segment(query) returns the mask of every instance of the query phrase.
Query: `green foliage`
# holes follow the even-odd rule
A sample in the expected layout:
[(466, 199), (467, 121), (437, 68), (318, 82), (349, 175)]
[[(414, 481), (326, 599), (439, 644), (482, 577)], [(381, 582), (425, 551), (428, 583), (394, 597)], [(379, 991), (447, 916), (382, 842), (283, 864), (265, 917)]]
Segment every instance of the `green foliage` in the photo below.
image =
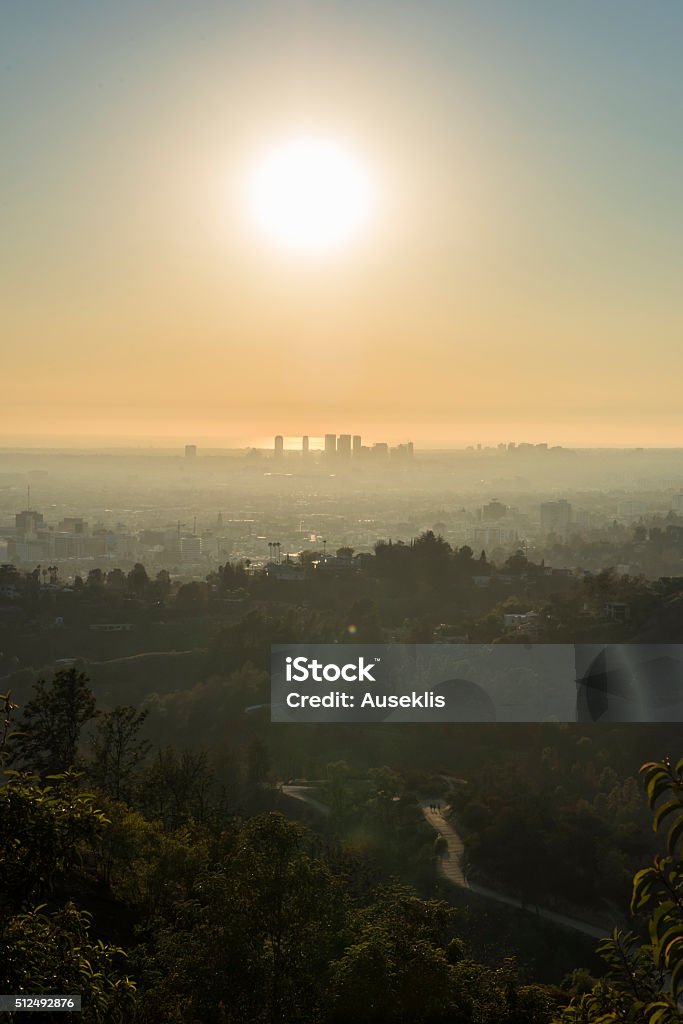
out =
[(0, 915), (15, 913), (48, 896), (78, 860), (80, 847), (95, 841), (106, 822), (105, 815), (95, 806), (94, 795), (79, 790), (77, 777), (72, 775), (52, 778), (44, 784), (34, 777), (8, 772), (6, 784), (0, 790)]
[(608, 968), (607, 978), (569, 1007), (561, 1018), (563, 1024), (617, 1024), (673, 1024), (682, 1020), (680, 1007), (683, 996), (683, 862), (680, 857), (683, 832), (683, 758), (674, 767), (668, 759), (660, 762), (648, 762), (641, 769), (653, 818), (653, 831), (666, 830), (667, 856), (655, 856), (652, 865), (637, 872), (633, 879), (631, 913), (646, 920), (649, 942), (617, 929), (599, 945), (599, 951)]
[(192, 581), (180, 586), (176, 596), (176, 607), (180, 609), (189, 610), (200, 611), (208, 606), (209, 600), (209, 588), (206, 582)]
[(240, 824), (223, 836), (219, 858), (196, 875), (188, 899), (178, 904), (171, 920), (155, 934), (154, 947), (141, 965), (149, 988), (145, 1019), (210, 1024), (220, 1021), (315, 1021), (321, 1018), (328, 964), (340, 941), (343, 925), (343, 895), (327, 867), (312, 853), (309, 834), (277, 814), (268, 814)]
[(185, 746), (191, 741), (216, 753), (224, 751), (226, 740), (231, 739), (240, 744), (244, 742), (244, 708), (267, 702), (269, 693), (269, 677), (265, 671), (258, 670), (248, 663), (225, 677), (214, 675), (192, 686), (161, 696), (154, 694), (145, 703), (151, 714), (148, 730), (154, 737), (158, 745), (170, 743)]
[(12, 745), (10, 763), (18, 763), (43, 777), (64, 772), (77, 765), (79, 739), (83, 726), (96, 716), (95, 700), (89, 686), (89, 677), (73, 668), (57, 672), (50, 683), (40, 678), (35, 686), (35, 695), (25, 706), (18, 733)]
[[(522, 985), (510, 965), (492, 969), (474, 963), (454, 931), (457, 915), (443, 902), (422, 900), (404, 886), (387, 886), (370, 896), (365, 889), (353, 891), (344, 875), (355, 862), (342, 856), (335, 876), (324, 841), (276, 813), (231, 820), (203, 812), (208, 824), (198, 824), (211, 775), (205, 756), (161, 751), (145, 786), (149, 800), (162, 803), (156, 820), (150, 821), (118, 799), (81, 793), (77, 776), (41, 782), (12, 773), (0, 798), (0, 820), (3, 856), (0, 879), (6, 897), (2, 936), (7, 991), (79, 990), (85, 997), (83, 1020), (96, 1022), (134, 1020), (140, 1024), (266, 1024), (274, 1021), (337, 1024), (347, 1020), (468, 1024), (548, 1024), (553, 1000), (543, 988)], [(407, 848), (403, 829), (421, 815), (413, 799), (405, 797), (401, 775), (386, 767), (372, 770), (365, 779), (351, 779), (345, 765), (332, 765), (329, 775), (355, 803), (363, 829), (372, 823), (402, 850)], [(94, 917), (108, 939), (98, 943), (89, 938), (89, 917), (63, 898), (72, 889), (106, 895), (106, 913)], [(110, 913), (114, 909), (135, 924), (137, 937), (128, 960), (138, 991), (124, 972), (118, 944), (110, 944)], [(50, 910), (35, 904), (49, 896)]]
[(326, 767), (320, 798), (330, 809), (330, 822), (342, 840), (346, 851), (362, 857), (369, 856), (388, 875), (396, 874), (417, 881), (431, 876), (433, 831), (425, 821), (415, 795), (406, 792), (403, 776), (385, 766), (368, 770), (366, 778), (356, 778), (346, 761), (330, 762)]
[(142, 593), (147, 587), (149, 583), (149, 578), (145, 567), (140, 563), (135, 563), (133, 569), (128, 573), (127, 580), (128, 586), (133, 592)]
[(145, 927), (172, 914), (174, 906), (188, 899), (198, 876), (206, 870), (210, 859), (210, 844), (206, 831), (199, 826), (183, 827), (173, 832), (167, 832), (160, 821), (151, 822), (121, 802), (106, 799), (102, 805), (109, 822), (99, 837), (96, 847), (98, 875), (116, 899), (134, 910), (139, 920)]
[(332, 1020), (340, 1023), (352, 1020), (368, 1024), (414, 1024), (438, 1024), (548, 1024), (556, 1002), (551, 993), (539, 986), (521, 986), (514, 962), (507, 960), (497, 969), (474, 963), (461, 939), (448, 939), (457, 923), (457, 912), (445, 902), (420, 900), (406, 887), (395, 885), (384, 887), (375, 893), (371, 902), (352, 917), (353, 940), (344, 953), (332, 966)]
[(249, 662), (258, 669), (270, 671), (270, 649), (272, 644), (311, 643), (332, 643), (337, 638), (338, 628), (331, 616), (321, 612), (304, 608), (286, 606), (282, 608), (250, 611), (238, 624), (229, 626), (220, 631), (214, 639), (210, 653), (210, 666), (221, 673), (232, 672)]
[(112, 710), (100, 716), (91, 740), (91, 757), (89, 772), (92, 781), (115, 799), (131, 800), (137, 779), (140, 766), (149, 753), (150, 743), (139, 735), (149, 710), (138, 711), (132, 706), (117, 706)]
[(161, 820), (171, 832), (189, 821), (205, 823), (221, 816), (221, 794), (216, 783), (214, 769), (206, 753), (186, 750), (179, 752), (171, 746), (158, 751), (143, 775), (139, 791), (139, 802), (144, 812), (154, 819)]
[[(118, 1024), (133, 1018), (136, 985), (120, 970), (121, 948), (90, 938), (90, 917), (69, 901), (58, 907), (60, 892), (71, 882), (82, 861), (82, 855), (95, 848), (108, 822), (103, 812), (96, 806), (94, 796), (79, 789), (79, 777), (73, 774), (50, 778), (42, 784), (36, 777), (9, 771), (0, 793), (0, 991), (19, 994), (81, 993), (83, 1000), (83, 1012), (78, 1019), (93, 1024)], [(49, 911), (38, 901), (49, 898), (54, 906)]]
[(421, 1021), (450, 1020), (457, 996), (452, 967), (443, 947), (454, 912), (446, 904), (434, 901), (423, 902), (407, 889), (395, 886), (380, 890), (369, 906), (358, 913), (355, 940), (332, 966), (332, 988), (333, 1020), (340, 1021), (387, 1022), (400, 1020)]
[[(465, 844), (467, 866), (471, 876), (492, 880), (525, 899), (551, 903), (559, 894), (572, 906), (598, 907), (605, 898), (623, 904), (628, 897), (630, 878), (649, 849), (646, 837), (647, 809), (634, 779), (620, 780), (616, 772), (607, 765), (605, 752), (584, 735), (560, 744), (558, 735), (553, 746), (529, 750), (503, 769), (501, 759), (489, 765), (453, 794), (454, 806)], [(528, 864), (534, 863), (534, 873), (528, 872)]]
[[(15, 994), (81, 994), (83, 1012), (73, 1016), (84, 1024), (126, 1024), (132, 1020), (135, 1009), (136, 985), (121, 970), (120, 962), (124, 955), (123, 950), (90, 937), (90, 915), (78, 910), (72, 903), (67, 903), (62, 909), (46, 914), (41, 907), (12, 917), (5, 923), (0, 936), (0, 991)], [(55, 1020), (69, 1020), (72, 1016), (60, 1013)], [(19, 1019), (18, 1015), (10, 1014), (8, 1020)]]
[(10, 753), (8, 747), (15, 733), (12, 729), (13, 723), (13, 712), (17, 709), (17, 705), (12, 702), (10, 692), (4, 694), (0, 694), (0, 713), (2, 716), (2, 722), (0, 728), (0, 763), (8, 759)]
[(597, 979), (584, 967), (574, 968), (563, 980), (561, 987), (572, 996), (581, 996), (592, 991), (595, 986)]

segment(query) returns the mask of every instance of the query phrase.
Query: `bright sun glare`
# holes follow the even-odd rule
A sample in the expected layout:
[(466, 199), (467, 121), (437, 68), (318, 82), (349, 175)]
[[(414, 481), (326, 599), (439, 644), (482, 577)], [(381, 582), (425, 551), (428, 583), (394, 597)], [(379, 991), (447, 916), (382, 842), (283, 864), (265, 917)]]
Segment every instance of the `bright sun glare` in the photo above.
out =
[(356, 235), (368, 221), (373, 205), (373, 192), (369, 176), (362, 164), (335, 142), (309, 137), (300, 137), (282, 144), (267, 153), (253, 171), (248, 182), (248, 201), (253, 220), (269, 239), (284, 248), (295, 251), (316, 252), (339, 247)]

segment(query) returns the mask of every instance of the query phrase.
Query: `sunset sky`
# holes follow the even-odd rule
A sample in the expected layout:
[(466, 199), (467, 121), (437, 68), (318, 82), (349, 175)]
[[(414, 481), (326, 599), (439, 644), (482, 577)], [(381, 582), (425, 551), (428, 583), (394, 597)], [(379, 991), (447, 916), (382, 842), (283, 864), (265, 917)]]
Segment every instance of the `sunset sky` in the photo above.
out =
[[(683, 446), (680, 381), (683, 377), (683, 4), (678, 0), (450, 0), (171, 1), (7, 0), (0, 2), (0, 95), (3, 193), (0, 227), (3, 403), (0, 407), (0, 443), (186, 441), (245, 444), (274, 433), (362, 432), (370, 440), (464, 443), (531, 440), (555, 443)], [(246, 194), (261, 159), (276, 146), (302, 136), (331, 140), (354, 158), (372, 183), (372, 207), (358, 230), (335, 249), (313, 252), (282, 249), (250, 219)]]

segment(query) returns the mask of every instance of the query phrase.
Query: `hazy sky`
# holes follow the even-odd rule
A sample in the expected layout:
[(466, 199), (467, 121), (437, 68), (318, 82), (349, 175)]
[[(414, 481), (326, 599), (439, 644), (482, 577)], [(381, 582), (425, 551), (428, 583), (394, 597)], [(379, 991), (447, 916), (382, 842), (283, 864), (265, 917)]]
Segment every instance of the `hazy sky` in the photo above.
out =
[[(32, 438), (158, 438), (247, 442), (271, 433), (363, 432), (370, 439), (683, 445), (680, 384), (683, 374), (683, 4), (678, 0), (413, 0), (272, 1), (10, 0), (0, 3), (0, 106), (2, 147), (1, 289), (3, 402), (0, 408), (0, 444)], [(285, 254), (257, 233), (244, 213), (244, 183), (263, 148), (303, 132), (336, 139), (368, 167), (381, 199), (374, 217), (351, 245), (316, 258)]]

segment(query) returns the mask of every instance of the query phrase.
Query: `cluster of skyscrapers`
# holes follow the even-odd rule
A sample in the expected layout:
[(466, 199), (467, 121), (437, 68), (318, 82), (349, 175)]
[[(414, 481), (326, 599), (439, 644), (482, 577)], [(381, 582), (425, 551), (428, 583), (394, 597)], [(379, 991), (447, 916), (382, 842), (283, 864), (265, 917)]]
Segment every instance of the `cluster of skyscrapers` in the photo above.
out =
[[(391, 448), (386, 442), (375, 443), (371, 446), (363, 445), (361, 435), (341, 434), (325, 434), (322, 455), (326, 458), (358, 458), (367, 456), (386, 457), (412, 458), (414, 453), (412, 441)], [(276, 435), (274, 439), (274, 457), (279, 458), (283, 457), (285, 451), (283, 435)], [(311, 452), (308, 436), (302, 436), (300, 452), (305, 456)]]

